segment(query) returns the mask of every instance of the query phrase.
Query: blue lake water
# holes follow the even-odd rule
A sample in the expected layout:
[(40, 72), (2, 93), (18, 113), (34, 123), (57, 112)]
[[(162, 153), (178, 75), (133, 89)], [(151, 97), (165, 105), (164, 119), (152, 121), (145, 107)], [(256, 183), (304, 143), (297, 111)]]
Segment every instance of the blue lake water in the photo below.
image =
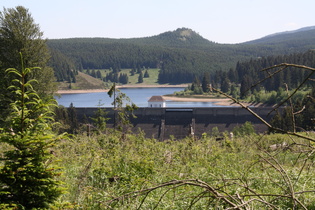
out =
[[(60, 98), (56, 96), (56, 99), (60, 105), (67, 107), (72, 103), (76, 107), (96, 107), (100, 104), (102, 104), (102, 107), (113, 107), (112, 103), (114, 98), (110, 98), (106, 92), (101, 92), (99, 93), (93, 93), (71, 94), (62, 94)], [(139, 107), (148, 107), (148, 101), (152, 96), (172, 94), (173, 92), (184, 90), (184, 88), (176, 87), (163, 87), (159, 88), (123, 88), (119, 90), (126, 94), (131, 100), (134, 103)], [(184, 102), (170, 101), (166, 101), (166, 107), (220, 107), (214, 103), (208, 102)]]

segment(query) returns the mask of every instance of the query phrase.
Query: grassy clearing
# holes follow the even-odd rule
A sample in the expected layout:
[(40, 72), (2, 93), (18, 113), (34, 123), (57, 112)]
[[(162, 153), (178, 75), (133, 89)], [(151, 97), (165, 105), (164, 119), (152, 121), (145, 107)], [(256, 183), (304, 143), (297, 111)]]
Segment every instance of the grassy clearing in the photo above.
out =
[[(190, 138), (178, 141), (168, 141), (160, 142), (155, 139), (146, 139), (142, 133), (137, 135), (133, 134), (124, 135), (107, 129), (107, 134), (93, 135), (89, 137), (84, 134), (73, 136), (73, 139), (61, 141), (55, 151), (56, 155), (60, 160), (59, 165), (64, 172), (61, 178), (69, 192), (60, 199), (60, 204), (69, 202), (69, 206), (79, 209), (136, 209), (140, 206), (144, 209), (188, 209), (225, 209), (232, 206), (223, 199), (227, 199), (239, 205), (248, 202), (245, 206), (252, 209), (263, 209), (275, 207), (281, 209), (301, 208), (301, 204), (310, 209), (315, 208), (314, 193), (315, 176), (314, 157), (308, 141), (277, 134), (267, 135), (253, 135), (238, 137), (231, 139), (227, 137), (224, 142), (217, 142), (214, 137), (204, 135), (202, 139), (197, 140)], [(285, 141), (288, 147), (273, 151), (268, 147), (272, 144), (281, 144)], [(158, 187), (146, 194), (140, 195), (143, 190), (152, 187)], [(134, 191), (130, 196), (121, 197), (121, 201), (112, 199)]]
[[(159, 69), (148, 69), (148, 72), (150, 76), (149, 78), (143, 78), (143, 83), (140, 84), (147, 85), (158, 85), (158, 79)], [(129, 78), (129, 84), (134, 85), (139, 84), (138, 81), (139, 74), (135, 74), (134, 76), (131, 76), (129, 72), (130, 72), (130, 69), (126, 69), (122, 70), (122, 73), (127, 73)], [(144, 75), (144, 72), (143, 73)]]
[[(72, 84), (65, 82), (59, 83), (59, 90), (68, 90), (73, 89), (73, 90), (92, 89), (102, 89), (105, 87), (103, 82), (100, 80), (90, 76), (84, 73), (81, 72), (80, 71), (76, 77), (76, 83), (70, 83)], [(71, 89), (70, 87), (71, 84)]]
[[(148, 69), (148, 72), (150, 76), (149, 78), (144, 78), (144, 82), (139, 84), (145, 85), (158, 85), (158, 79), (159, 69)], [(129, 85), (139, 85), (138, 80), (139, 74), (134, 74), (136, 75), (131, 76), (130, 71), (132, 69), (122, 69), (120, 72), (120, 73), (127, 74), (129, 79)], [(97, 70), (95, 71), (100, 70), (102, 77), (103, 77), (107, 76), (105, 75), (111, 72), (109, 69), (94, 69)], [(85, 73), (86, 73), (86, 70), (82, 71)], [(144, 75), (144, 70), (143, 73)]]

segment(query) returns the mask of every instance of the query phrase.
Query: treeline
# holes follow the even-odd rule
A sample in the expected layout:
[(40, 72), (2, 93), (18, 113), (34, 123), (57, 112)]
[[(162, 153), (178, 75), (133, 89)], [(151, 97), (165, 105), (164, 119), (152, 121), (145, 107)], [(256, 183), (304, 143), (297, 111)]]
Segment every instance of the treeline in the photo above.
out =
[(278, 128), (294, 132), (299, 131), (314, 131), (315, 127), (314, 125), (315, 118), (314, 120), (315, 112), (315, 88), (313, 88), (312, 91), (301, 99), (296, 101), (293, 107), (288, 106), (282, 111), (284, 112), (279, 112), (276, 114), (271, 122), (271, 125)]
[[(192, 84), (185, 90), (187, 91), (177, 94), (202, 94), (210, 91), (209, 87), (214, 87), (236, 98), (246, 99), (248, 101), (272, 105), (286, 98), (288, 94), (286, 91), (287, 88), (291, 92), (299, 86), (311, 72), (307, 70), (292, 67), (288, 67), (282, 71), (279, 71), (279, 68), (264, 70), (272, 66), (284, 63), (296, 64), (314, 67), (315, 65), (315, 50), (310, 50), (304, 53), (298, 53), (287, 55), (262, 57), (257, 59), (252, 59), (246, 62), (238, 62), (235, 68), (225, 72), (223, 71), (216, 71), (212, 73), (205, 72), (202, 77), (198, 76), (195, 76)], [(305, 84), (307, 89), (313, 86), (312, 78), (314, 81), (315, 77), (313, 74)], [(302, 100), (304, 92), (298, 92), (292, 99), (296, 101)]]
[[(128, 69), (137, 68), (137, 66), (144, 66), (150, 68), (158, 68), (162, 69), (159, 79), (159, 83), (179, 83), (192, 82), (192, 75), (196, 74), (198, 75), (205, 71), (224, 70), (224, 67), (231, 66), (233, 62), (228, 64), (224, 62), (219, 54), (210, 56), (209, 54), (201, 51), (195, 51), (187, 49), (166, 49), (162, 47), (152, 46), (141, 46), (130, 44), (121, 44), (117, 43), (103, 44), (96, 44), (75, 42), (55, 43), (49, 43), (51, 48), (56, 49), (63, 53), (64, 59), (60, 59), (61, 63), (55, 66), (61, 67), (65, 63), (62, 61), (68, 61), (70, 64), (64, 68), (56, 68), (57, 73), (56, 74), (57, 78), (62, 81), (66, 74), (68, 66), (75, 65), (77, 70), (88, 69), (109, 69), (118, 66), (123, 69)], [(57, 53), (58, 57), (52, 62), (57, 63), (60, 56)], [(221, 66), (218, 64), (222, 62)]]
[(136, 76), (134, 75), (138, 74), (138, 83), (143, 83), (143, 79), (145, 78), (149, 78), (150, 76), (148, 72), (148, 68), (138, 66), (136, 69), (135, 67), (131, 69), (128, 73), (123, 73), (121, 68), (116, 66), (117, 67), (111, 68), (110, 68), (108, 74), (107, 72), (105, 76), (102, 75), (101, 70), (97, 70), (93, 69), (94, 70), (87, 69), (85, 73), (95, 78), (97, 78), (105, 82), (112, 82), (124, 84), (128, 84), (129, 80), (129, 76)]
[[(245, 94), (245, 90), (249, 90), (250, 86), (257, 82), (262, 80), (267, 77), (275, 71), (259, 71), (277, 64), (285, 63), (298, 64), (312, 67), (315, 66), (315, 51), (311, 50), (305, 53), (300, 53), (288, 55), (278, 56), (271, 56), (254, 60), (250, 60), (249, 62), (237, 63), (235, 71), (236, 77), (237, 80), (231, 81), (241, 83), (242, 94)], [(269, 92), (273, 90), (277, 91), (279, 88), (284, 87), (285, 82), (291, 90), (298, 87), (306, 77), (310, 73), (306, 70), (292, 68), (288, 68), (284, 70), (286, 71), (281, 71), (270, 78), (263, 82), (259, 85), (254, 88), (258, 89), (262, 87)]]
[[(306, 70), (293, 68), (294, 67), (286, 68), (285, 70), (278, 73), (273, 75), (276, 71), (272, 70), (262, 71), (262, 70), (278, 64), (285, 63), (298, 64), (313, 67), (315, 66), (315, 50), (310, 50), (304, 53), (297, 53), (288, 55), (274, 56), (263, 57), (255, 59), (251, 59), (245, 62), (237, 62), (236, 67), (225, 72), (221, 71), (216, 71), (210, 75), (207, 79), (212, 86), (223, 89), (225, 93), (234, 85), (240, 85), (241, 95), (244, 96), (251, 94), (254, 90), (258, 91), (262, 89), (269, 91), (277, 91), (281, 88), (284, 88), (284, 83), (291, 89), (297, 88), (303, 81), (310, 72)], [(259, 84), (252, 87), (255, 83), (259, 83)], [(266, 78), (271, 75), (273, 76), (267, 79)], [(311, 85), (311, 83), (309, 82), (306, 84)], [(227, 84), (231, 85), (226, 88)], [(310, 78), (315, 78), (314, 76)], [(201, 79), (202, 77), (197, 78)]]
[(54, 69), (54, 73), (57, 80), (57, 82), (61, 82), (68, 81), (66, 82), (76, 83), (76, 76), (78, 73), (78, 69), (72, 61), (66, 56), (58, 51), (59, 50), (50, 49), (50, 55), (51, 57), (48, 64), (50, 66)]
[[(193, 81), (194, 76), (202, 77), (205, 72), (222, 74), (235, 66), (237, 62), (241, 63), (250, 59), (275, 55), (302, 52), (315, 47), (315, 41), (312, 35), (313, 31), (305, 32), (306, 34), (301, 41), (297, 35), (291, 34), (285, 41), (279, 42), (279, 36), (275, 36), (267, 39), (263, 39), (259, 41), (240, 44), (220, 44), (208, 41), (195, 32), (189, 29), (182, 28), (172, 32), (166, 32), (156, 36), (143, 38), (125, 39), (91, 38), (80, 38), (53, 40), (48, 40), (47, 45), (53, 50), (52, 57), (53, 59), (52, 64), (55, 68), (57, 80), (62, 81), (67, 80), (73, 65), (75, 70), (90, 69), (105, 69), (114, 68), (118, 66), (122, 69), (131, 69), (140, 66), (145, 66), (149, 68), (160, 68), (159, 83), (188, 83)], [(248, 67), (239, 66), (236, 70), (243, 69)]]

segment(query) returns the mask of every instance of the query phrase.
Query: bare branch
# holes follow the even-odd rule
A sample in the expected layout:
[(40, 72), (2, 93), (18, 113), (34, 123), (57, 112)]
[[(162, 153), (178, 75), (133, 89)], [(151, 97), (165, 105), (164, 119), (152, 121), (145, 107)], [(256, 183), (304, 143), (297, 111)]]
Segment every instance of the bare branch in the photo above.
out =
[(305, 105), (304, 105), (301, 110), (298, 111), (293, 113), (295, 115), (302, 113), (305, 109), (306, 108)]
[(276, 128), (272, 126), (266, 121), (256, 113), (247, 106), (242, 103), (238, 100), (219, 90), (212, 87), (213, 90), (221, 94), (230, 99), (235, 103), (240, 105), (241, 107), (245, 109), (253, 115), (269, 128), (272, 130), (276, 131), (280, 133), (287, 134), (298, 137), (314, 142), (315, 142), (315, 139), (311, 137), (302, 135), (297, 133), (283, 130), (279, 128)]
[(309, 67), (310, 66), (301, 65), (293, 64), (284, 63), (276, 65), (275, 65), (264, 69), (260, 71), (266, 71), (270, 69), (272, 69), (280, 67), (293, 67), (298, 68), (305, 69), (315, 72), (315, 68)]
[(302, 82), (289, 96), (275, 107), (274, 110), (278, 109), (280, 107), (287, 101), (295, 94), (296, 94), (296, 93), (300, 88), (301, 90), (301, 88), (307, 81), (315, 72), (315, 71), (312, 71)]

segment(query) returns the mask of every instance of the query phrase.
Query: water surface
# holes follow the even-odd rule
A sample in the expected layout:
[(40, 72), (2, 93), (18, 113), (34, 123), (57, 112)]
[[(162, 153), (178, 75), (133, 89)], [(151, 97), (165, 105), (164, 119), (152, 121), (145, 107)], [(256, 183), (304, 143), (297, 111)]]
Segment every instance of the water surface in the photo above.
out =
[[(60, 98), (56, 97), (56, 99), (61, 106), (69, 107), (72, 102), (75, 107), (98, 107), (100, 103), (102, 107), (113, 107), (112, 103), (114, 98), (110, 98), (106, 92), (100, 92), (98, 93), (92, 93), (70, 94), (62, 94)], [(148, 107), (148, 101), (152, 96), (172, 94), (173, 92), (185, 90), (183, 87), (159, 87), (157, 88), (123, 88), (119, 90), (126, 94), (131, 100), (134, 103), (139, 107)], [(166, 101), (166, 107), (220, 107), (214, 103), (208, 102), (186, 102), (170, 101)]]

